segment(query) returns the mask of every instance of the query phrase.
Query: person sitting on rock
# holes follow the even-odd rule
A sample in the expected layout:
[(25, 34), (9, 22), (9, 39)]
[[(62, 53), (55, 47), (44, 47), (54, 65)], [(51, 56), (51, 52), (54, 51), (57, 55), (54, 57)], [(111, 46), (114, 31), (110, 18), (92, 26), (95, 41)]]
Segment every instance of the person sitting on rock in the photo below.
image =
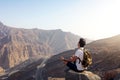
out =
[[(83, 60), (83, 55), (84, 55), (83, 50), (85, 45), (86, 45), (86, 42), (85, 39), (82, 38), (80, 38), (79, 42), (78, 42), (78, 48), (73, 56), (70, 57), (70, 59), (65, 59), (63, 56), (61, 56), (61, 60), (64, 62), (65, 65), (67, 65), (69, 67), (69, 69), (74, 70), (75, 72), (83, 72), (85, 69), (87, 69), (87, 67), (83, 67), (82, 63), (80, 62), (80, 60), (82, 61)], [(80, 58), (78, 59), (78, 58)], [(79, 59), (81, 59), (79, 60)]]

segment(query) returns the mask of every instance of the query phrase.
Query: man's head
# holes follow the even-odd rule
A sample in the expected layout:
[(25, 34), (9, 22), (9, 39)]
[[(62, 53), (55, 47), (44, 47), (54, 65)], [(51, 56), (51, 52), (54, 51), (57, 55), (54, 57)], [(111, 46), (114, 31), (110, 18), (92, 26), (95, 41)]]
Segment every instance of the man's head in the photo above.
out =
[(80, 38), (79, 42), (78, 43), (78, 47), (84, 47), (86, 44), (86, 42), (84, 38)]

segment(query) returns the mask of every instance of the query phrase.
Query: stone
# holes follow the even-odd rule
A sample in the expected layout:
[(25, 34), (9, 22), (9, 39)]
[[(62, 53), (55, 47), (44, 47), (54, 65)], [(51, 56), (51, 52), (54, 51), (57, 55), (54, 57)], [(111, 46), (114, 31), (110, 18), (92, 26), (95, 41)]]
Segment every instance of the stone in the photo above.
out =
[(81, 72), (75, 72), (71, 70), (70, 69), (67, 73), (66, 71), (65, 80), (101, 80), (101, 78), (97, 75), (89, 71), (85, 71), (80, 73)]
[(4, 73), (5, 71), (1, 66), (0, 69), (0, 73)]

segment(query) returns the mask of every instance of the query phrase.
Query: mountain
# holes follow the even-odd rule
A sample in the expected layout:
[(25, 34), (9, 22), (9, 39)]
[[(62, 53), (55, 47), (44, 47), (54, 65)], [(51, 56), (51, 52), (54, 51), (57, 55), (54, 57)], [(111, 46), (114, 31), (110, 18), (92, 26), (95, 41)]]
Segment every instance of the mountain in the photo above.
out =
[(103, 77), (106, 79), (104, 80), (112, 80), (119, 72), (120, 74), (120, 68), (119, 70), (120, 66), (120, 61), (119, 63), (120, 59), (120, 34), (109, 38), (108, 38), (95, 41), (94, 41), (87, 45), (87, 49), (88, 47), (89, 49), (93, 54), (92, 53), (93, 61), (93, 65), (91, 66), (91, 70), (95, 71)]
[[(118, 36), (115, 36), (108, 38), (94, 41), (88, 44), (87, 44), (85, 48), (86, 48), (91, 52), (93, 59), (93, 64), (87, 69), (101, 76), (102, 78), (102, 80), (112, 80), (116, 75), (120, 73), (120, 68), (119, 70), (120, 66), (120, 35), (116, 35)], [(60, 61), (60, 56), (65, 56), (65, 58), (69, 58), (70, 56), (74, 54), (75, 50), (70, 50), (65, 52), (64, 52), (60, 54), (54, 56), (49, 60), (48, 61), (47, 65), (46, 63), (46, 68), (48, 72), (48, 75), (51, 76), (57, 77), (61, 77), (65, 76), (65, 71), (64, 71), (66, 68), (64, 64)]]
[[(117, 80), (118, 80), (120, 72), (120, 44), (119, 46), (120, 42), (120, 35), (119, 35), (112, 37), (91, 42), (92, 43), (87, 44), (86, 47), (91, 53), (93, 58), (93, 63), (88, 69), (88, 70), (93, 72), (94, 73), (99, 74), (97, 75), (101, 76), (102, 80), (113, 80), (117, 78)], [(69, 50), (56, 55), (54, 55), (47, 60), (48, 61), (44, 63), (45, 64), (43, 68), (41, 69), (39, 69), (39, 65), (38, 64), (42, 65), (41, 64), (43, 63), (40, 63), (42, 61), (37, 60), (39, 61), (33, 62), (33, 63), (29, 65), (30, 67), (30, 69), (27, 68), (28, 66), (24, 67), (20, 69), (17, 70), (20, 70), (16, 72), (11, 75), (10, 76), (10, 72), (7, 76), (9, 80), (17, 79), (24, 80), (26, 77), (22, 75), (26, 75), (30, 76), (27, 78), (31, 80), (36, 80), (36, 78), (39, 80), (41, 80), (36, 77), (42, 77), (41, 76), (42, 74), (40, 73), (43, 73), (45, 77), (46, 76), (56, 78), (61, 78), (65, 77), (66, 73), (65, 74), (65, 69), (67, 68), (60, 59), (60, 56), (65, 56), (63, 57), (68, 58), (75, 53), (75, 49), (71, 49), (73, 50)], [(28, 74), (29, 70), (32, 73)], [(4, 76), (2, 77), (0, 78), (2, 78), (6, 77)], [(37, 74), (39, 75), (36, 75)]]
[(87, 45), (87, 48), (89, 48), (93, 54), (93, 63), (96, 64), (92, 67), (95, 69), (99, 69), (98, 68), (101, 70), (109, 70), (113, 69), (118, 68), (120, 67), (120, 62), (117, 61), (120, 61), (120, 35), (117, 35), (109, 38), (108, 38), (95, 41), (94, 41)]
[(47, 30), (35, 29), (31, 29), (15, 28), (7, 26), (0, 22), (0, 67), (4, 69), (7, 69), (19, 64), (32, 57), (38, 57), (49, 56), (57, 54), (62, 52), (68, 50), (75, 48), (80, 37), (69, 32), (63, 32), (63, 31), (59, 29), (55, 30)]

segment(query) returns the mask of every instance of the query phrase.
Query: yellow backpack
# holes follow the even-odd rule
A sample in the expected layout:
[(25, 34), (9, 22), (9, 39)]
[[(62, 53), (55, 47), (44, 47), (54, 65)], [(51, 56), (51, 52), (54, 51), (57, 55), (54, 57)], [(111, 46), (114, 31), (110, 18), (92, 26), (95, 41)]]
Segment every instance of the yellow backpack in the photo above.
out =
[(83, 52), (84, 53), (83, 58), (82, 65), (85, 67), (87, 67), (92, 64), (92, 58), (91, 54), (88, 50), (84, 49)]
[(84, 55), (83, 53), (83, 58), (82, 62), (80, 58), (78, 58), (82, 64), (84, 66), (82, 67), (87, 67), (92, 64), (92, 58), (91, 54), (88, 50), (84, 49), (83, 51)]

